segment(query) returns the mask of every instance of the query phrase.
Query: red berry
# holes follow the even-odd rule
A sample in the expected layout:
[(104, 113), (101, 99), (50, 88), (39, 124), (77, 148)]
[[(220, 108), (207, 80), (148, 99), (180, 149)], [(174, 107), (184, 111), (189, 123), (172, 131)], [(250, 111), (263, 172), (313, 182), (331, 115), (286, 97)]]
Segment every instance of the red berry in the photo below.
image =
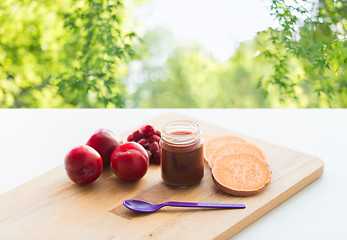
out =
[(154, 142), (150, 144), (149, 149), (152, 153), (159, 152), (159, 144), (156, 142)]
[(142, 127), (141, 126), (142, 133), (143, 131), (144, 136), (149, 137), (154, 134), (154, 129), (151, 125), (147, 125)]
[(138, 143), (143, 147), (144, 147), (148, 154), (150, 159), (150, 162), (155, 163), (160, 163), (159, 146), (159, 142), (161, 138), (161, 133), (159, 130), (155, 130), (152, 125), (145, 125), (140, 128), (140, 129), (135, 131), (130, 135), (129, 135), (127, 139), (130, 143), (130, 141), (134, 141)]
[(149, 140), (143, 139), (141, 139), (137, 142), (145, 148), (148, 148), (150, 144), (148, 141)]
[(161, 138), (157, 135), (154, 135), (150, 136), (148, 140), (149, 140), (150, 143), (156, 142), (159, 143), (160, 139)]
[(148, 154), (150, 159), (151, 159), (152, 153), (150, 150), (146, 149), (146, 150)]
[(159, 152), (154, 152), (156, 153), (152, 153), (152, 161), (157, 164), (161, 163), (160, 162), (160, 156)]
[(134, 141), (134, 137), (133, 134), (130, 134), (127, 139), (128, 142)]
[(133, 131), (133, 135), (132, 133), (134, 141), (136, 141), (136, 142), (143, 138), (143, 132), (140, 130), (138, 130), (134, 132)]

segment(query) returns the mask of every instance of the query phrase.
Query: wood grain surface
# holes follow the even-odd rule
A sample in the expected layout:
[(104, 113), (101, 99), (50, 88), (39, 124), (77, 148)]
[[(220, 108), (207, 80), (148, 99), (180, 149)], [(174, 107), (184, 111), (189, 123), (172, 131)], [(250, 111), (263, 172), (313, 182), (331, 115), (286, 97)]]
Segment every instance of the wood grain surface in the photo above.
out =
[[(261, 148), (264, 152), (272, 172), (272, 181), (265, 191), (257, 195), (249, 197), (234, 197), (224, 193), (217, 189), (212, 180), (209, 168), (205, 165), (205, 175), (200, 184), (185, 188), (175, 188), (169, 187), (162, 183), (160, 173), (160, 166), (151, 166), (147, 174), (140, 181), (133, 183), (124, 182), (117, 178), (110, 169), (105, 170), (97, 181), (87, 186), (80, 186), (73, 183), (68, 179), (62, 166), (54, 169), (0, 196), (0, 239), (181, 239), (227, 239), (259, 218), (319, 177), (323, 172), (324, 165), (322, 161), (315, 157), (233, 132), (196, 120), (200, 125), (204, 136), (233, 134), (242, 137)], [(124, 200), (131, 198), (141, 199), (155, 203), (166, 201), (181, 201), (227, 203), (246, 203), (246, 209), (225, 210), (177, 208), (166, 207), (155, 213), (136, 213), (125, 208), (122, 204)], [(186, 117), (173, 114), (165, 114), (145, 124), (151, 124), (160, 129), (167, 122), (180, 119), (186, 119)], [(124, 139), (133, 130), (123, 133)]]

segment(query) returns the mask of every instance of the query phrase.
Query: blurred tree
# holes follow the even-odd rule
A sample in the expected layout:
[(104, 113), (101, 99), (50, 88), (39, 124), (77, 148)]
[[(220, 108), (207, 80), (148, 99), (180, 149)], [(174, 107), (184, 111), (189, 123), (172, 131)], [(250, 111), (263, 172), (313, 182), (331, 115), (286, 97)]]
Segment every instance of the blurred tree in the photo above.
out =
[(3, 0), (0, 5), (0, 107), (122, 107), (124, 103), (123, 95), (125, 91), (123, 83), (119, 80), (126, 74), (126, 63), (133, 54), (132, 46), (135, 35), (132, 31), (125, 31), (123, 27), (124, 9), (122, 1), (100, 0), (83, 0), (79, 1), (67, 0), (55, 1), (51, 0), (43, 1), (25, 0), (21, 1)]
[[(294, 0), (290, 1), (282, 0), (273, 0), (271, 6), (272, 13), (281, 26), (277, 29), (269, 29), (265, 32), (269, 37), (263, 43), (259, 49), (262, 55), (264, 55), (272, 65), (273, 69), (272, 74), (266, 78), (264, 77), (260, 78), (259, 85), (263, 90), (264, 95), (268, 95), (270, 91), (277, 91), (280, 102), (290, 98), (299, 100), (298, 96), (297, 85), (300, 84), (305, 92), (309, 95), (313, 90), (319, 98), (311, 99), (307, 107), (347, 107), (347, 75), (346, 71), (347, 61), (347, 34), (346, 30), (347, 24), (347, 2), (343, 0), (321, 0), (312, 2), (304, 0)], [(290, 66), (293, 58), (299, 60), (303, 70), (301, 74), (294, 75)]]
[[(241, 43), (235, 54), (226, 62), (219, 62), (212, 57), (196, 42), (179, 43), (170, 32), (164, 29), (147, 32), (142, 41), (130, 30), (124, 24), (129, 13), (129, 6), (125, 8), (122, 1), (100, 0), (23, 1), (3, 0), (0, 5), (0, 107), (123, 107), (125, 103), (130, 107), (326, 107), (347, 107), (346, 38), (346, 26), (347, 2), (342, 0), (319, 0), (311, 2), (304, 0), (271, 0), (271, 10), (280, 27), (258, 33), (254, 40)], [(141, 71), (132, 73), (124, 79), (133, 63), (141, 66)], [(147, 1), (139, 0), (131, 0), (135, 5)], [(132, 58), (137, 60), (127, 65)], [(128, 89), (124, 89), (126, 80)]]
[[(207, 108), (240, 107), (268, 107), (272, 106), (270, 99), (265, 99), (256, 85), (259, 72), (264, 72), (269, 71), (269, 64), (254, 57), (256, 46), (256, 41), (251, 41), (242, 43), (233, 57), (228, 61), (223, 63), (212, 58), (198, 43), (193, 41), (180, 43), (169, 37), (171, 35), (164, 29), (160, 28), (148, 33), (142, 38), (150, 53), (148, 58), (143, 58), (141, 62), (142, 70), (137, 75), (144, 78), (140, 81), (136, 91), (132, 96), (133, 101), (130, 107), (163, 107), (186, 108), (198, 107)], [(154, 48), (161, 45), (164, 46), (170, 45), (170, 51), (165, 52), (161, 51), (155, 52)], [(166, 59), (163, 65), (160, 63), (159, 59)], [(167, 54), (167, 58), (162, 56)]]
[[(323, 100), (317, 98), (312, 86), (296, 77), (305, 74), (305, 66), (303, 62), (294, 56), (287, 56), (286, 62), (287, 78), (280, 80), (286, 84), (292, 79), (296, 80), (292, 86), (292, 94), (295, 94), (295, 99), (274, 84), (269, 84), (266, 89), (260, 88), (258, 79), (270, 79), (274, 76), (273, 63), (266, 54), (261, 54), (261, 50), (275, 51), (277, 54), (286, 52), (285, 46), (268, 44), (268, 40), (272, 35), (268, 31), (260, 33), (252, 40), (241, 43), (234, 55), (226, 62), (220, 62), (214, 59), (196, 42), (181, 42), (174, 40), (167, 30), (161, 28), (146, 33), (143, 38), (144, 44), (148, 49), (140, 48), (148, 54), (139, 54), (147, 57), (143, 57), (139, 65), (141, 69), (135, 76), (143, 78), (138, 83), (135, 93), (131, 96), (132, 102), (127, 107), (163, 107), (188, 108), (192, 107), (215, 108), (234, 107), (238, 108), (277, 107), (320, 107)], [(331, 73), (330, 80), (335, 82), (340, 76)], [(334, 99), (343, 98), (343, 94), (337, 92)], [(159, 49), (170, 49), (170, 51), (163, 51)], [(339, 102), (337, 106), (346, 106)]]
[[(242, 43), (234, 55), (225, 63), (218, 62), (211, 57), (196, 43), (178, 44), (171, 40), (171, 51), (166, 54), (166, 66), (160, 70), (149, 63), (158, 58), (152, 50), (169, 39), (161, 37), (169, 35), (162, 29), (148, 33), (144, 36), (144, 40), (149, 50), (150, 59), (143, 58), (142, 64), (145, 78), (138, 87), (134, 95), (134, 103), (130, 106), (153, 107), (347, 107), (347, 75), (346, 71), (347, 57), (346, 45), (347, 5), (346, 1), (321, 0), (312, 2), (295, 0), (291, 1), (279, 0), (272, 0), (271, 9), (275, 18), (279, 23), (279, 29), (270, 29), (258, 33), (254, 40)], [(154, 71), (161, 73), (158, 75), (149, 74)]]

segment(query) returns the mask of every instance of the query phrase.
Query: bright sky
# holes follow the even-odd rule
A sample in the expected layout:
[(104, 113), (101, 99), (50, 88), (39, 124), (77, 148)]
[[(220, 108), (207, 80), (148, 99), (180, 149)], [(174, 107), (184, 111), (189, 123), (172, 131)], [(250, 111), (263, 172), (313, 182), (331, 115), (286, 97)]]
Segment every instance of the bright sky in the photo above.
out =
[(178, 39), (194, 39), (201, 43), (214, 57), (224, 62), (231, 57), (238, 46), (240, 42), (251, 39), (255, 36), (256, 32), (263, 30), (273, 25), (273, 19), (270, 15), (269, 8), (270, 4), (268, 0), (178, 0), (153, 0), (135, 11), (135, 18), (142, 23), (143, 31), (153, 29), (159, 26), (164, 26), (172, 31)]

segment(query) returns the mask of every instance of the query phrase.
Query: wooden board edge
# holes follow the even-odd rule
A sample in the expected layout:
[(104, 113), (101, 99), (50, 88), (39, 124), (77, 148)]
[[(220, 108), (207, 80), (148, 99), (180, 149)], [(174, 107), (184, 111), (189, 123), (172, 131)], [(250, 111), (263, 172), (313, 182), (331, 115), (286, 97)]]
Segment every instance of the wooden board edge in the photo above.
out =
[(242, 230), (266, 214), (279, 205), (316, 180), (323, 174), (324, 170), (324, 162), (319, 158), (315, 158), (318, 162), (320, 166), (314, 171), (309, 175), (304, 178), (298, 183), (287, 190), (280, 194), (269, 202), (261, 207), (256, 211), (244, 218), (239, 222), (230, 228), (226, 230), (221, 234), (214, 238), (214, 240), (225, 240), (229, 239)]

